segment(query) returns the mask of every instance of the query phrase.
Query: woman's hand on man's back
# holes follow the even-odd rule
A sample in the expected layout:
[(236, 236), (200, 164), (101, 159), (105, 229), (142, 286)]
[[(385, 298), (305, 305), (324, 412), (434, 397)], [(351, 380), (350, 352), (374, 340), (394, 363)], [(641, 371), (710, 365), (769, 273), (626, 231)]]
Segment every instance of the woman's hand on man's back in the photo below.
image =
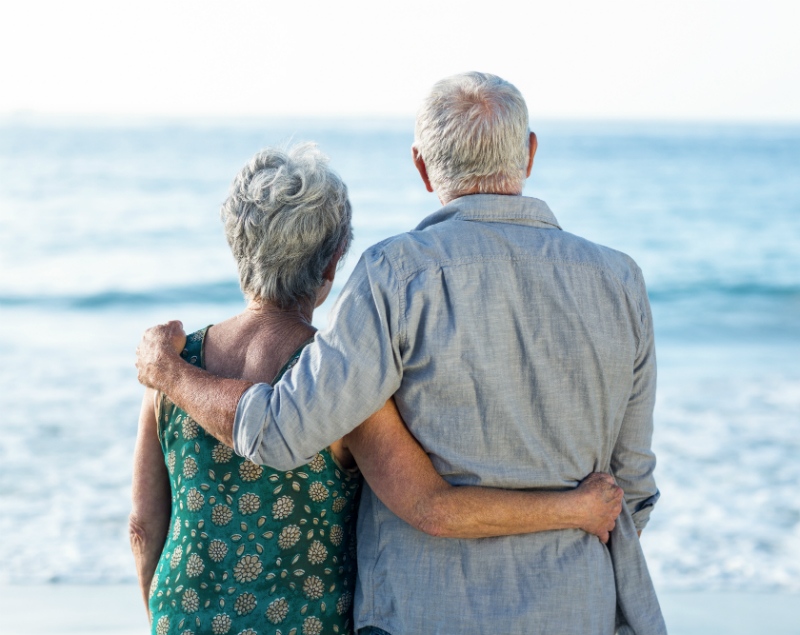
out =
[(574, 491), (577, 508), (583, 519), (580, 528), (588, 533), (595, 535), (604, 543), (608, 542), (610, 533), (614, 528), (616, 519), (620, 513), (624, 494), (622, 489), (616, 485), (614, 478), (607, 473), (590, 473), (578, 486)]

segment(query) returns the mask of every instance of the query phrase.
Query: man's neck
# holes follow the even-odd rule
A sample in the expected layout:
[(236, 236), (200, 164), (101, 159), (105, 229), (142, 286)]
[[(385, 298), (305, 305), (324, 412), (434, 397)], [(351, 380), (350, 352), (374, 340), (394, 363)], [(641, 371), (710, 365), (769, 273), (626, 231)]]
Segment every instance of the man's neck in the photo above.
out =
[(448, 196), (440, 196), (437, 192), (437, 196), (443, 206), (445, 206), (454, 200), (465, 196), (478, 194), (512, 196), (522, 196), (522, 191), (508, 192), (503, 191), (495, 192), (496, 191), (488, 192), (481, 192), (478, 188), (474, 188), (467, 191), (451, 194)]

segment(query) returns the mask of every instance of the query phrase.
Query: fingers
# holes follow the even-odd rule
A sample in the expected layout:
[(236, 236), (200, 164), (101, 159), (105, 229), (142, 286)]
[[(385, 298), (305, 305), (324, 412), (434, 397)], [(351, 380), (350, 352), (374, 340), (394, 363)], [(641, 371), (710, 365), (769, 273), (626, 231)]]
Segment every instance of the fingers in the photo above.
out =
[(185, 346), (186, 338), (182, 322), (178, 321), (169, 321), (167, 325), (173, 350), (179, 354)]
[(180, 354), (186, 343), (186, 336), (183, 329), (183, 324), (176, 320), (152, 327), (145, 332), (136, 350), (136, 359), (137, 377), (140, 383), (148, 387), (157, 388), (157, 378), (164, 376), (163, 369), (164, 363), (169, 361), (168, 357), (173, 354)]
[(593, 472), (587, 476), (585, 480), (590, 480), (588, 479), (597, 480), (601, 480), (605, 481), (610, 484), (616, 485), (615, 479), (609, 474), (602, 472)]
[(185, 335), (182, 322), (177, 320), (173, 321), (169, 321), (165, 326), (166, 326), (171, 337), (175, 337)]

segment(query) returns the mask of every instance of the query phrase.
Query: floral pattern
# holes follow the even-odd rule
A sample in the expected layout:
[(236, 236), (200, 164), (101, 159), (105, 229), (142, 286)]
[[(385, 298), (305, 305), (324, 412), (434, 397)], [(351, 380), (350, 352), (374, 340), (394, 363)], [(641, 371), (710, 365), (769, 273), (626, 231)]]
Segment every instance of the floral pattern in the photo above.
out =
[(219, 562), (223, 560), (227, 554), (228, 548), (226, 544), (220, 540), (216, 539), (209, 542), (208, 551), (209, 557), (215, 562)]
[(299, 540), (301, 536), (301, 532), (298, 526), (294, 525), (290, 525), (283, 528), (278, 538), (278, 545), (283, 550), (292, 548)]
[(274, 519), (279, 520), (286, 518), (294, 511), (294, 503), (290, 497), (286, 496), (282, 496), (272, 505), (272, 515)]
[(308, 469), (314, 473), (318, 474), (324, 470), (326, 466), (325, 458), (319, 453), (317, 453), (312, 461), (308, 465)]
[(170, 568), (174, 569), (178, 567), (183, 554), (183, 549), (179, 544), (175, 549), (170, 560)]
[(337, 602), (336, 607), (337, 612), (341, 615), (345, 613), (351, 608), (353, 596), (350, 592), (345, 592), (339, 599)]
[(163, 616), (158, 619), (156, 626), (156, 635), (167, 635), (169, 629), (170, 621), (168, 616)]
[(247, 583), (256, 580), (263, 570), (263, 566), (258, 556), (250, 555), (246, 555), (234, 566), (234, 577), (237, 582)]
[(304, 582), (303, 587), (303, 594), (310, 600), (318, 600), (324, 595), (324, 585), (321, 579), (316, 576), (308, 576)]
[(239, 500), (238, 504), (239, 512), (244, 515), (250, 515), (258, 511), (261, 505), (260, 498), (258, 495), (251, 493), (245, 493)]
[(200, 510), (203, 506), (205, 502), (205, 499), (203, 494), (195, 488), (191, 488), (187, 494), (187, 506), (190, 511), (196, 512)]
[(218, 504), (212, 509), (211, 519), (214, 524), (220, 526), (225, 526), (231, 521), (233, 514), (230, 508), (226, 505), (222, 504)]
[(251, 593), (244, 593), (237, 598), (234, 604), (234, 609), (239, 616), (251, 613), (256, 608), (257, 602), (256, 596)]
[[(210, 436), (194, 420), (163, 396), (159, 413), (159, 432), (172, 492), (171, 528), (150, 587), (151, 635), (273, 635), (277, 630), (286, 635), (353, 635), (352, 600), (355, 578), (355, 525), (360, 478), (339, 467), (329, 448), (317, 453), (309, 464), (283, 473), (236, 456), (231, 449)], [(202, 337), (190, 337), (182, 357), (202, 367)], [(266, 623), (276, 625), (270, 630), (257, 626)]]
[(335, 546), (339, 546), (343, 540), (344, 534), (343, 528), (339, 525), (333, 525), (330, 529), (329, 538), (331, 543)]
[(199, 597), (197, 593), (194, 589), (186, 589), (183, 594), (181, 601), (181, 609), (186, 613), (193, 613), (197, 611), (199, 607)]
[(305, 619), (303, 623), (302, 631), (303, 635), (319, 635), (322, 631), (322, 622), (316, 617), (312, 616)]
[(321, 564), (327, 557), (327, 550), (323, 544), (319, 541), (314, 541), (310, 546), (307, 554), (309, 562), (314, 565)]
[(193, 457), (189, 456), (184, 460), (183, 467), (183, 476), (187, 479), (192, 479), (196, 475), (198, 471), (198, 467), (196, 462)]
[(184, 439), (188, 440), (196, 438), (198, 436), (199, 428), (198, 424), (190, 417), (187, 416), (183, 421), (182, 426), (182, 434)]
[(218, 443), (211, 451), (212, 460), (216, 463), (228, 463), (232, 459), (233, 455), (233, 449), (221, 443)]
[(329, 490), (320, 482), (313, 482), (309, 488), (309, 495), (312, 500), (316, 502), (322, 502), (329, 497)]
[(279, 624), (284, 620), (288, 613), (289, 609), (289, 605), (285, 598), (280, 598), (280, 599), (273, 601), (269, 606), (266, 612), (266, 616), (272, 624)]
[(226, 614), (218, 614), (211, 620), (212, 632), (216, 635), (224, 635), (230, 630), (232, 623), (231, 617)]
[(201, 575), (205, 567), (203, 561), (199, 555), (193, 552), (188, 559), (186, 567), (186, 573), (188, 577), (193, 578)]
[(263, 471), (263, 467), (259, 466), (248, 460), (246, 460), (239, 465), (239, 475), (242, 481), (247, 482), (253, 482), (261, 478)]
[(152, 598), (158, 586), (159, 579), (159, 575), (157, 572), (153, 577), (149, 590), (149, 598)]

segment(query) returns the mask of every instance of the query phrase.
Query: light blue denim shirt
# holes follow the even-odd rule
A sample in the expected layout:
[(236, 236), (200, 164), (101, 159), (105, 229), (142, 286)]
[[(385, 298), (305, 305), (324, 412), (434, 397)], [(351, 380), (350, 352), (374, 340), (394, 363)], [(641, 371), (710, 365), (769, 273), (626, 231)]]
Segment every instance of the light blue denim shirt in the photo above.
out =
[[(241, 398), (234, 427), (234, 450), (256, 462), (287, 470), (309, 461), (317, 451), (345, 435), (393, 396), (408, 427), (429, 454), (437, 470), (450, 484), (522, 489), (569, 489), (592, 471), (611, 471), (625, 492), (626, 509), (620, 518), (628, 537), (645, 526), (658, 494), (653, 477), (655, 458), (651, 449), (656, 373), (652, 318), (641, 271), (629, 256), (562, 231), (545, 202), (521, 196), (473, 195), (457, 199), (425, 219), (414, 231), (385, 240), (365, 252), (332, 311), (330, 325), (305, 349), (295, 368), (273, 387), (260, 383)], [(575, 529), (479, 540), (432, 538), (401, 521), (365, 486), (359, 517), (359, 578), (355, 607), (356, 627), (374, 625), (396, 635), (426, 633), (613, 634), (617, 593), (631, 606), (647, 607), (637, 633), (664, 632), (651, 615), (658, 607), (638, 543), (618, 541), (627, 549), (617, 557), (595, 537)], [(624, 562), (630, 578), (626, 579), (614, 562)]]

